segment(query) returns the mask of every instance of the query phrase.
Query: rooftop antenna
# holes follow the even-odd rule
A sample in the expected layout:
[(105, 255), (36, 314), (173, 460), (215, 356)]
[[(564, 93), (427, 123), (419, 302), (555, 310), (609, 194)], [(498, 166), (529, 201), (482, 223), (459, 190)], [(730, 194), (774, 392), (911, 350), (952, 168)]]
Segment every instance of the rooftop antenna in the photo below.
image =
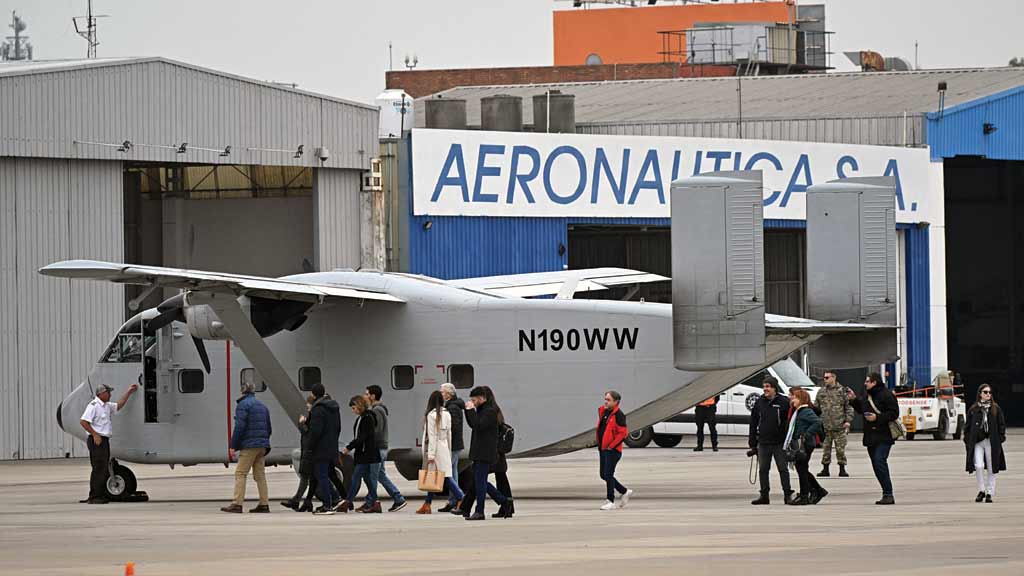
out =
[[(76, 33), (86, 40), (88, 45), (87, 52), (87, 59), (93, 59), (97, 57), (97, 53), (96, 48), (99, 44), (97, 40), (97, 18), (108, 17), (108, 15), (93, 15), (92, 0), (87, 0), (87, 15), (72, 18)], [(83, 26), (80, 29), (79, 22), (84, 20)]]
[(14, 35), (6, 37), (6, 42), (0, 43), (0, 60), (20, 61), (33, 59), (33, 47), (28, 41), (28, 36), (22, 34), (27, 28), (27, 23), (12, 10), (12, 21), (9, 27), (14, 30)]

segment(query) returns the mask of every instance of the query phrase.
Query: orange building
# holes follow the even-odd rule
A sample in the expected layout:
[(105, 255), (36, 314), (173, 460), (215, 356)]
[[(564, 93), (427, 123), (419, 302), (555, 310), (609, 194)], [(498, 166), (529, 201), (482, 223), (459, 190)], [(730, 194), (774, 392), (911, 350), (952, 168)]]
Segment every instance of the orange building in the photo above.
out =
[(791, 1), (726, 3), (559, 10), (553, 12), (554, 66), (586, 65), (588, 57), (595, 55), (605, 64), (643, 63), (662, 62), (663, 40), (659, 32), (685, 30), (693, 27), (698, 23), (732, 24), (737, 23), (771, 23), (788, 22), (793, 8)]

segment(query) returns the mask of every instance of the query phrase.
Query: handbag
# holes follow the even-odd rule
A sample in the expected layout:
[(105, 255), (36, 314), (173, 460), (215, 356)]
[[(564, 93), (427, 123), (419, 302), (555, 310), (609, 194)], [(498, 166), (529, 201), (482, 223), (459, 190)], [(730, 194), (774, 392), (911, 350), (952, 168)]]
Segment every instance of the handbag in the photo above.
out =
[(418, 490), (426, 492), (431, 492), (435, 493), (443, 491), (445, 479), (445, 472), (438, 470), (436, 465), (436, 461), (428, 463), (426, 459), (427, 450), (429, 445), (429, 435), (426, 429), (426, 418), (424, 424), (424, 435), (423, 464), (418, 474)]
[[(901, 420), (898, 417), (897, 419), (888, 423), (889, 432), (893, 440), (897, 440), (906, 436), (907, 431)], [(868, 400), (876, 414), (880, 414), (880, 412), (869, 393), (868, 395)]]
[(807, 459), (807, 452), (805, 446), (803, 434), (791, 440), (791, 441), (785, 450), (785, 457), (787, 462), (793, 463)]

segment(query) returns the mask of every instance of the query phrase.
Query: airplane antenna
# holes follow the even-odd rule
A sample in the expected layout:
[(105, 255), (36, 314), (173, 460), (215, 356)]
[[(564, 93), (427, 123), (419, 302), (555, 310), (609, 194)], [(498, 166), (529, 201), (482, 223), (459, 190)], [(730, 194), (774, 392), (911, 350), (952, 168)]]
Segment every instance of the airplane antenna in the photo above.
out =
[[(108, 17), (108, 15), (93, 15), (92, 0), (87, 0), (87, 15), (72, 18), (76, 33), (87, 41), (87, 59), (93, 59), (97, 57), (97, 52), (96, 48), (99, 43), (97, 39), (97, 18)], [(84, 21), (82, 27), (78, 26), (80, 21)]]

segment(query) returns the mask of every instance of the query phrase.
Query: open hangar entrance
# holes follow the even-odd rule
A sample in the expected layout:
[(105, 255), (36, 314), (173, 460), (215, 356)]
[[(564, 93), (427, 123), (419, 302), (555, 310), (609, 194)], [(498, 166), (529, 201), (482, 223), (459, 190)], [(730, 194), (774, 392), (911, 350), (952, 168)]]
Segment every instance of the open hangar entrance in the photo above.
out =
[[(994, 387), (996, 401), (1006, 405), (1024, 405), (1024, 328), (1020, 325), (1024, 317), (1024, 223), (1024, 198), (1015, 197), (1024, 189), (1024, 161), (992, 160), (974, 156), (944, 158), (946, 238), (949, 367), (962, 376), (966, 401), (972, 402), (980, 385), (987, 382)], [(1024, 414), (1019, 410), (1006, 410), (1008, 420), (1015, 425), (1024, 424)]]
[[(169, 164), (141, 162), (125, 164), (123, 172), (124, 244), (125, 261), (146, 265), (275, 276), (312, 271), (314, 267), (314, 237), (313, 168), (300, 166)], [(153, 293), (141, 301), (140, 310), (158, 305), (167, 294)], [(126, 303), (139, 296), (145, 287), (126, 286)], [(128, 316), (135, 313), (126, 309)]]
[[(627, 268), (671, 277), (671, 244), (669, 225), (638, 225), (570, 224), (568, 228), (568, 269), (607, 267)], [(806, 231), (802, 228), (766, 228), (764, 236), (764, 259), (767, 301), (766, 308), (768, 313), (795, 316), (805, 316), (805, 255)], [(671, 282), (661, 282), (643, 286), (632, 298), (667, 303), (671, 301)], [(627, 288), (619, 288), (615, 294), (621, 298), (627, 295)], [(607, 294), (592, 296), (608, 298)], [(577, 298), (588, 296), (584, 293)]]

